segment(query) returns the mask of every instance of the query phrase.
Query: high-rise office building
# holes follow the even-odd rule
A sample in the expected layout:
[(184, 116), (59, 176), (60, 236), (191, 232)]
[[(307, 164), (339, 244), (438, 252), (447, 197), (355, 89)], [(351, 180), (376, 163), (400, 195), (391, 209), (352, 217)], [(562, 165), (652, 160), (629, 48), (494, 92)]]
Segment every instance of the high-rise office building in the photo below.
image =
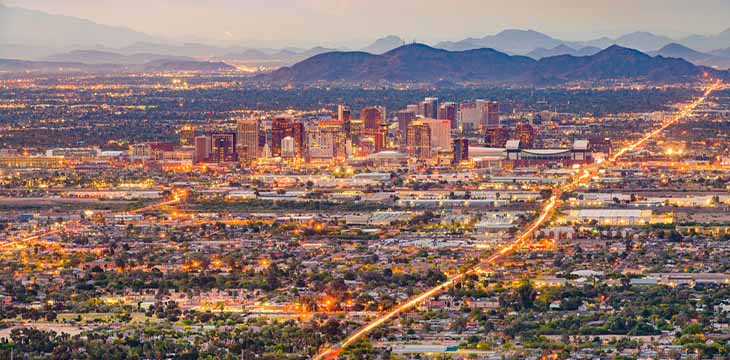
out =
[(422, 112), (422, 108), (421, 104), (411, 104), (407, 105), (405, 110), (408, 111), (412, 112), (417, 115), (423, 115)]
[(404, 146), (406, 141), (406, 136), (407, 128), (410, 123), (416, 119), (416, 113), (412, 111), (408, 110), (401, 110), (396, 113), (396, 117), (398, 122), (399, 134), (399, 141), (402, 146)]
[(237, 124), (237, 142), (239, 159), (244, 160), (256, 160), (260, 155), (260, 123), (258, 119), (240, 119)]
[(515, 139), (520, 140), (520, 146), (525, 149), (534, 148), (534, 142), (536, 134), (534, 128), (528, 123), (518, 123), (515, 128), (515, 133), (514, 135)]
[(281, 157), (284, 159), (293, 159), (295, 156), (295, 142), (293, 137), (290, 136), (286, 136), (288, 137), (283, 138), (281, 144), (281, 150), (282, 152)]
[(282, 117), (277, 117), (272, 120), (271, 127), (271, 143), (270, 150), (271, 148), (272, 157), (281, 157), (281, 141), (286, 137), (292, 135), (292, 120), (288, 118)]
[[(360, 117), (363, 123), (363, 128), (360, 133), (359, 140), (360, 148), (358, 152), (362, 154), (367, 154), (373, 152), (378, 152), (384, 150), (387, 127), (385, 115), (385, 108), (377, 106), (362, 109)], [(362, 145), (367, 145), (365, 150)]]
[(273, 158), (272, 157), (271, 150), (269, 144), (267, 143), (266, 142), (262, 148), (262, 158), (267, 159)]
[(462, 162), (469, 159), (469, 140), (465, 138), (458, 138), (453, 140), (453, 157), (452, 164), (457, 165)]
[(497, 127), (500, 125), (500, 116), (499, 103), (492, 101), (484, 101), (481, 103), (483, 115), (482, 129)]
[(359, 156), (365, 157), (378, 152), (377, 147), (378, 146), (376, 137), (365, 136), (361, 139), (361, 143), (359, 145)]
[(417, 120), (408, 125), (406, 137), (406, 146), (409, 156), (424, 160), (431, 158), (431, 131), (428, 125), (418, 120)]
[(386, 117), (385, 108), (379, 106), (363, 108), (360, 113), (360, 119), (363, 123), (364, 129), (370, 129), (379, 130), (381, 126), (385, 121)]
[(425, 119), (420, 119), (420, 122), (429, 126), (430, 132), (430, 142), (433, 149), (436, 150), (440, 149), (443, 150), (449, 150), (452, 144), (451, 137), (451, 123), (447, 120), (433, 119), (427, 118)]
[(451, 129), (457, 128), (457, 107), (456, 103), (451, 102), (447, 102), (440, 105), (438, 113), (438, 119), (442, 119), (449, 120), (451, 125)]
[(349, 140), (352, 138), (351, 128), (352, 116), (351, 107), (344, 105), (338, 105), (337, 114), (337, 120), (343, 122), (343, 128)]
[(325, 152), (331, 152), (333, 158), (337, 160), (343, 160), (347, 158), (348, 151), (347, 148), (348, 140), (343, 128), (343, 123), (337, 120), (322, 120), (319, 124), (319, 134), (320, 148), (325, 149)]
[(343, 123), (347, 122), (351, 120), (351, 109), (349, 106), (343, 105), (338, 105), (338, 113), (337, 120), (342, 121)]
[(483, 131), (488, 128), (498, 127), (500, 123), (499, 116), (499, 103), (491, 101), (481, 100), (474, 100), (462, 102), (459, 107), (459, 117), (458, 124), (466, 131)]
[(321, 160), (332, 159), (333, 155), (333, 149), (332, 145), (328, 145), (324, 135), (319, 126), (307, 130), (307, 148), (308, 149), (307, 156), (308, 160)]
[(237, 161), (236, 150), (236, 134), (232, 132), (211, 133), (211, 160), (216, 163), (233, 162)]
[(306, 152), (306, 140), (304, 123), (300, 121), (295, 121), (292, 123), (290, 136), (293, 138), (294, 144), (294, 157), (301, 159), (305, 158)]
[(391, 150), (395, 149), (396, 140), (395, 131), (391, 131), (391, 126), (388, 124), (382, 124), (380, 133), (382, 138), (382, 145), (378, 151)]
[(428, 97), (421, 103), (422, 109), (422, 115), (427, 118), (438, 118), (439, 104), (439, 99), (435, 97)]
[(190, 125), (183, 125), (180, 130), (180, 144), (183, 146), (193, 146), (194, 144), (194, 140), (196, 131), (194, 126)]
[(458, 122), (459, 126), (462, 130), (467, 132), (476, 131), (480, 129), (481, 113), (480, 109), (477, 105), (476, 101), (463, 101), (459, 106), (459, 117)]
[(195, 149), (194, 152), (193, 161), (197, 163), (207, 162), (210, 156), (211, 146), (210, 137), (206, 136), (198, 136), (194, 138), (194, 145)]
[[(352, 119), (349, 124), (349, 129), (346, 133), (347, 137), (350, 139), (352, 144), (358, 144), (360, 141), (362, 133), (364, 129), (364, 125), (362, 120), (356, 119)], [(345, 129), (345, 124), (343, 124), (343, 129)]]
[[(360, 153), (364, 156), (374, 153), (379, 152), (384, 150), (385, 146), (385, 133), (382, 129), (378, 130), (374, 129), (364, 129), (362, 132), (360, 137), (361, 149)], [(365, 145), (365, 149), (362, 145)]]
[(502, 127), (495, 127), (491, 128), (485, 129), (484, 136), (485, 145), (492, 147), (499, 148), (505, 146), (510, 137), (510, 132), (508, 128)]

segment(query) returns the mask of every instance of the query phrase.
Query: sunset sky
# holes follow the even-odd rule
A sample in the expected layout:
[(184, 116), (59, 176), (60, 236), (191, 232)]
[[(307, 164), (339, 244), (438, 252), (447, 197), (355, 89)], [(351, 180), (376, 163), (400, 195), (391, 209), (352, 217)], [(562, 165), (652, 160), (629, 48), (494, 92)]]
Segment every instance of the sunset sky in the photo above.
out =
[(391, 34), (402, 36), (408, 41), (415, 40), (421, 41), (456, 40), (470, 36), (479, 37), (508, 28), (535, 29), (556, 37), (572, 40), (584, 40), (601, 36), (614, 36), (631, 31), (644, 30), (671, 36), (681, 36), (693, 33), (717, 33), (730, 27), (730, 1), (720, 0), (449, 0), (237, 0), (0, 0), (4, 4), (89, 19), (104, 24), (125, 26), (151, 34), (175, 38), (206, 39), (217, 41), (241, 41), (252, 40), (282, 45), (355, 45), (371, 41), (376, 37)]

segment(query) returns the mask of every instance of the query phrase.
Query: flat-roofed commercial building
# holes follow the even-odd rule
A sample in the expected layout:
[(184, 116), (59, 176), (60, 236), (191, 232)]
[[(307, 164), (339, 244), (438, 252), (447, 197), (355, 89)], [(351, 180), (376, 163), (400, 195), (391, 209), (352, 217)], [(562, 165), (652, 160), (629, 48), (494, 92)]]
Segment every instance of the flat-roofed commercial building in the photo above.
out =
[(507, 160), (512, 162), (517, 165), (528, 166), (555, 163), (559, 163), (563, 165), (584, 164), (591, 163), (593, 160), (591, 152), (589, 150), (589, 144), (587, 140), (576, 140), (571, 148), (547, 149), (531, 149), (523, 148), (523, 143), (519, 140), (511, 140), (507, 142), (505, 149)]
[(569, 210), (566, 216), (559, 221), (561, 223), (584, 224), (593, 224), (601, 226), (641, 226), (651, 224), (669, 224), (673, 223), (673, 215), (654, 215), (651, 210), (631, 209), (580, 209), (578, 210)]
[(10, 157), (0, 157), (0, 168), (17, 169), (22, 169), (41, 168), (45, 169), (50, 168), (55, 169), (65, 167), (68, 162), (61, 157), (35, 156), (12, 156)]
[(46, 156), (51, 157), (61, 157), (70, 159), (94, 158), (100, 156), (101, 152), (99, 148), (54, 148), (46, 151)]

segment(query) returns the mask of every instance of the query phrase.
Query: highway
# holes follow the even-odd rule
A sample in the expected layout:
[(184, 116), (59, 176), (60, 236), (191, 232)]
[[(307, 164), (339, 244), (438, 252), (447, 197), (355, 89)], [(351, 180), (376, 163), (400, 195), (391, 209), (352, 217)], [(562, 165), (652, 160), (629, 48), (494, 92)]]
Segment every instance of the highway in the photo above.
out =
[(326, 360), (335, 359), (345, 349), (395, 317), (417, 306), (430, 298), (439, 294), (446, 290), (455, 283), (461, 281), (467, 276), (481, 271), (497, 262), (505, 256), (510, 254), (530, 240), (531, 236), (544, 225), (554, 213), (558, 206), (560, 195), (565, 192), (571, 192), (580, 185), (589, 181), (599, 169), (615, 162), (623, 155), (641, 146), (667, 128), (688, 116), (701, 104), (705, 102), (711, 93), (719, 88), (722, 84), (718, 81), (708, 87), (702, 96), (686, 106), (671, 119), (639, 139), (622, 148), (602, 164), (596, 164), (586, 167), (575, 175), (571, 182), (557, 186), (554, 190), (552, 195), (543, 206), (538, 217), (526, 227), (524, 231), (512, 242), (479, 264), (461, 273), (452, 276), (446, 281), (419, 294), (389, 310), (362, 327), (337, 344), (326, 349), (312, 358), (316, 360)]
[(648, 133), (640, 139), (621, 149), (612, 156), (610, 157), (609, 161), (614, 162), (628, 152), (636, 149), (669, 127), (675, 124), (680, 120), (690, 115), (698, 106), (706, 101), (708, 96), (714, 91), (718, 89), (722, 86), (722, 83), (718, 81), (709, 87), (702, 96), (683, 108), (680, 112), (669, 120), (664, 122), (663, 125)]

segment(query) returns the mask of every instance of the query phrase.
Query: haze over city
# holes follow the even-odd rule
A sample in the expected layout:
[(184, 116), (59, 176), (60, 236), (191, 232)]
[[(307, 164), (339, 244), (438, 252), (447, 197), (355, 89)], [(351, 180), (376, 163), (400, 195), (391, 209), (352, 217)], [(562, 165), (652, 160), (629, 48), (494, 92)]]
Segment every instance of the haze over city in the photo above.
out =
[(715, 34), (728, 28), (727, 15), (730, 11), (730, 3), (722, 0), (644, 0), (640, 1), (620, 0), (550, 0), (537, 2), (530, 0), (459, 0), (447, 3), (433, 0), (364, 1), (342, 0), (214, 0), (205, 2), (184, 0), (131, 0), (122, 2), (110, 0), (4, 0), (4, 4), (88, 19), (103, 24), (126, 27), (152, 35), (184, 40), (205, 40), (217, 43), (237, 43), (241, 45), (278, 47), (285, 46), (343, 46), (353, 48), (361, 47), (378, 37), (391, 34), (398, 35), (409, 41), (434, 42), (489, 35), (505, 29), (533, 29), (568, 40), (587, 40), (603, 36), (613, 37), (635, 31), (649, 31), (669, 36), (686, 36), (692, 34)]

